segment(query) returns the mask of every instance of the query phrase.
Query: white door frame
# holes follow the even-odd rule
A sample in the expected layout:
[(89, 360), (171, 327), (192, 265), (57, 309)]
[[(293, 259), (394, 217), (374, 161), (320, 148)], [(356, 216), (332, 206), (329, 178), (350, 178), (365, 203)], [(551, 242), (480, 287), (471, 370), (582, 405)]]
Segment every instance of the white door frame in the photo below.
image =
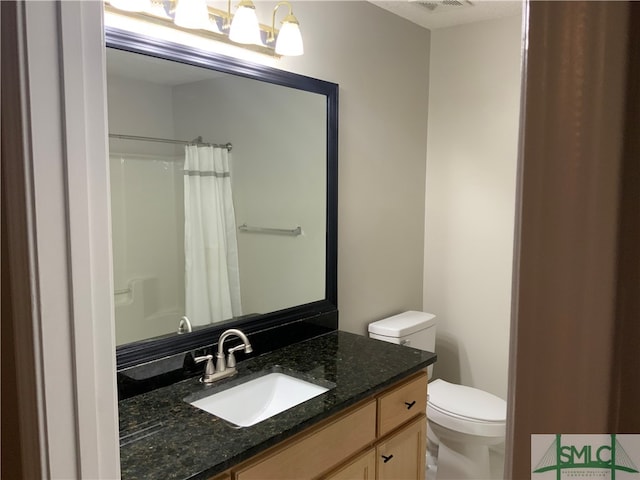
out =
[[(7, 205), (17, 206), (13, 214), (24, 219), (22, 231), (13, 236), (11, 228), (22, 228), (8, 220), (10, 245), (13, 287), (15, 278), (29, 279), (30, 293), (12, 292), (11, 303), (26, 305), (29, 316), (14, 315), (16, 364), (30, 367), (18, 373), (31, 379), (16, 386), (18, 398), (24, 406), (19, 412), (21, 425), (32, 427), (22, 430), (23, 466), (37, 462), (43, 478), (120, 478), (115, 367), (115, 342), (112, 299), (113, 294), (110, 247), (109, 192), (107, 154), (105, 52), (103, 38), (102, 1), (20, 1), (17, 5), (15, 26), (17, 30), (16, 63), (21, 74), (17, 82), (20, 93), (13, 105), (23, 113), (17, 129), (21, 134), (2, 141), (10, 152), (21, 152), (18, 158), (10, 158), (24, 167), (8, 171), (7, 183), (20, 182), (20, 188), (6, 188)], [(41, 447), (35, 451), (27, 447), (35, 442)], [(27, 259), (21, 264), (13, 259)]]

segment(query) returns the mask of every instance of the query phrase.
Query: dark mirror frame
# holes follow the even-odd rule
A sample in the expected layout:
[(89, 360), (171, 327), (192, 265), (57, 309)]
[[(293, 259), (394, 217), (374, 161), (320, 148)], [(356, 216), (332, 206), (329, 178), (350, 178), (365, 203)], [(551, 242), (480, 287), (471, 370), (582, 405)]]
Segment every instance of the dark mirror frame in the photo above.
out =
[[(221, 326), (212, 325), (187, 334), (169, 335), (122, 345), (116, 348), (117, 371), (155, 360), (215, 344), (221, 333), (228, 328), (240, 328), (247, 334), (266, 332), (285, 344), (304, 339), (304, 332), (309, 324), (331, 329), (337, 329), (337, 203), (338, 111), (338, 85), (328, 82), (304, 76), (171, 42), (113, 28), (105, 27), (106, 47), (159, 58), (227, 73), (319, 94), (326, 96), (327, 179), (326, 192), (326, 244), (325, 299), (253, 317), (249, 319), (226, 322)], [(284, 329), (295, 332), (290, 342), (281, 338), (289, 335)], [(296, 323), (306, 322), (296, 328)]]

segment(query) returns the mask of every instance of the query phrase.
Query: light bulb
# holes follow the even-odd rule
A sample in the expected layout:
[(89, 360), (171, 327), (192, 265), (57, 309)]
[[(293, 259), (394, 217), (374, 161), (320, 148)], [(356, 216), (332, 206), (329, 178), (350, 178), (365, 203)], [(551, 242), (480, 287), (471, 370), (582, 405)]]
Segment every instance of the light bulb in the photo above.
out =
[(294, 16), (290, 14), (284, 20), (281, 28), (278, 34), (275, 47), (275, 52), (280, 55), (287, 56), (298, 56), (304, 53), (303, 43), (298, 21)]
[(209, 29), (213, 27), (209, 19), (209, 12), (206, 4), (206, 0), (178, 0), (174, 18), (174, 24), (181, 27), (191, 29)]
[(237, 10), (233, 17), (230, 28), (229, 35), (229, 39), (237, 43), (248, 44), (262, 44), (260, 36), (260, 29), (255, 10), (255, 6), (251, 0), (242, 0), (239, 5)]

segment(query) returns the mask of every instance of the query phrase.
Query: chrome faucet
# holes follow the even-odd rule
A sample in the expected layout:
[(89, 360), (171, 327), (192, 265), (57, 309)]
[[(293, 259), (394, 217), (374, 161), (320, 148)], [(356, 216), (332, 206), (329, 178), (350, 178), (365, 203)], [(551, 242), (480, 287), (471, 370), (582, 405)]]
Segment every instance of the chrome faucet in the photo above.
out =
[[(207, 355), (195, 358), (194, 361), (197, 363), (204, 361), (208, 362), (205, 367), (204, 375), (200, 379), (202, 383), (209, 384), (221, 379), (235, 375), (237, 373), (236, 366), (236, 361), (234, 353), (240, 350), (244, 350), (247, 354), (253, 351), (250, 343), (246, 335), (238, 329), (230, 329), (223, 332), (220, 337), (218, 343), (218, 350), (216, 354), (216, 362), (214, 368), (212, 355)], [(243, 343), (228, 350), (228, 359), (225, 359), (224, 348), (224, 342), (230, 335), (235, 335), (241, 339)]]
[[(216, 366), (215, 368), (216, 372), (224, 372), (229, 369), (233, 369), (235, 374), (235, 368), (236, 364), (234, 352), (239, 350), (243, 350), (247, 353), (252, 353), (252, 347), (248, 339), (244, 333), (237, 329), (230, 329), (223, 332), (220, 337), (218, 343), (218, 350), (216, 354)], [(242, 340), (243, 344), (237, 346), (229, 350), (229, 358), (228, 365), (225, 360), (224, 349), (224, 342), (230, 335), (234, 335), (238, 337)]]
[(191, 323), (187, 317), (183, 316), (180, 320), (177, 332), (178, 334), (191, 333), (192, 331), (192, 327)]

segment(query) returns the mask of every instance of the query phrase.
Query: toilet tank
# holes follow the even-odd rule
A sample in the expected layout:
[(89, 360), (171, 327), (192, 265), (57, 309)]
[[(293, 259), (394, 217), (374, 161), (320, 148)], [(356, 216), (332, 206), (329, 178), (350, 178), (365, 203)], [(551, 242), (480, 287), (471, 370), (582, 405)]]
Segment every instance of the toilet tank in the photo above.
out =
[[(404, 345), (431, 352), (435, 352), (436, 319), (435, 315), (429, 313), (416, 311), (408, 311), (373, 322), (369, 324), (368, 329), (370, 338), (386, 341), (392, 343)], [(431, 378), (433, 366), (428, 366), (428, 372), (429, 378)]]

